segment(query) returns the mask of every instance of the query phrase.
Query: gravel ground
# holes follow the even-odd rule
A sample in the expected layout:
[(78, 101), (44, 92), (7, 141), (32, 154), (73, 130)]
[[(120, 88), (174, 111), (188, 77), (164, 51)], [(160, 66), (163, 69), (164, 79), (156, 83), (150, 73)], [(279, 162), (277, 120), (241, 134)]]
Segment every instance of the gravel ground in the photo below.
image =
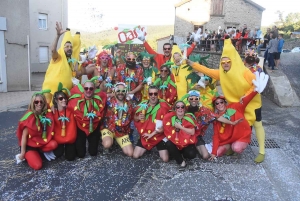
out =
[(279, 67), (286, 75), (288, 78), (293, 88), (298, 96), (299, 98), (300, 94), (300, 53), (282, 53), (281, 56), (281, 63)]

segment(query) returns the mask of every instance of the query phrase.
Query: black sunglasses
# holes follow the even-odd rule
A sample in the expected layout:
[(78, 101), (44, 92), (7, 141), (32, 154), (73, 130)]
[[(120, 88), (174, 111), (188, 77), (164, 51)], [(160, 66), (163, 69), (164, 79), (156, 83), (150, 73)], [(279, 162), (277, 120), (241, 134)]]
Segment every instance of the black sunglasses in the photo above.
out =
[(94, 90), (94, 87), (84, 87), (84, 90), (87, 91), (89, 90), (92, 91)]
[(63, 97), (59, 97), (58, 100), (62, 101), (63, 100), (67, 100), (67, 98)]
[(125, 88), (124, 90), (116, 90), (116, 93), (126, 93), (126, 92)]
[(36, 100), (35, 99), (34, 104), (36, 104), (36, 105), (40, 103), (41, 104), (45, 103), (41, 100), (39, 101), (40, 100)]
[(183, 109), (186, 107), (182, 105), (183, 106), (176, 106), (176, 109), (181, 109), (179, 108)]
[(149, 96), (154, 96), (152, 95), (157, 96), (158, 96), (158, 93), (156, 92), (152, 93), (149, 93)]
[(198, 98), (189, 98), (189, 101), (198, 101), (200, 99)]
[(224, 104), (224, 101), (219, 101), (221, 102), (215, 102), (215, 105)]

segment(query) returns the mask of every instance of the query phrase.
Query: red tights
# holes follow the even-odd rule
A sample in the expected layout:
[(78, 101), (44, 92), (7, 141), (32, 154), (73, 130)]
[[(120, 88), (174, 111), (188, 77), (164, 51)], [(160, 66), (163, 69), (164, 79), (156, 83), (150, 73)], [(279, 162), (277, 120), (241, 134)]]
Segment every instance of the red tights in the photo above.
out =
[[(38, 151), (36, 150), (30, 150), (25, 153), (25, 158), (28, 163), (29, 166), (35, 170), (38, 170), (42, 168), (42, 160)], [(43, 152), (48, 152), (53, 150), (57, 148), (58, 145), (56, 141), (52, 140), (51, 141), (42, 147), (38, 148)]]
[(248, 143), (244, 142), (240, 142), (238, 141), (231, 144), (232, 145), (228, 144), (224, 145), (218, 147), (217, 154), (217, 156), (223, 156), (230, 148), (231, 146), (231, 149), (235, 152), (240, 154), (245, 150), (248, 145)]

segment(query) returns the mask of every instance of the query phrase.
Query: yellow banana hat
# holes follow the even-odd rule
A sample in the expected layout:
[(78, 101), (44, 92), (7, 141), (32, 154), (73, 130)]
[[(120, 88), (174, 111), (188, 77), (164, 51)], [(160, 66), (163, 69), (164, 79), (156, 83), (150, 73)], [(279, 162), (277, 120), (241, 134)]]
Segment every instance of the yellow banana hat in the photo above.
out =
[[(173, 67), (172, 72), (175, 78), (175, 82), (177, 87), (177, 90), (178, 100), (182, 97), (188, 93), (187, 90), (187, 84), (186, 77), (191, 73), (186, 69), (188, 68), (182, 69), (182, 67), (186, 65), (184, 61), (178, 69), (174, 68)], [(173, 45), (172, 49), (172, 53), (171, 62), (174, 62), (175, 64), (173, 56), (176, 52), (180, 54), (182, 57), (182, 54), (180, 48), (179, 49), (178, 45)], [(178, 71), (180, 72), (175, 72)]]

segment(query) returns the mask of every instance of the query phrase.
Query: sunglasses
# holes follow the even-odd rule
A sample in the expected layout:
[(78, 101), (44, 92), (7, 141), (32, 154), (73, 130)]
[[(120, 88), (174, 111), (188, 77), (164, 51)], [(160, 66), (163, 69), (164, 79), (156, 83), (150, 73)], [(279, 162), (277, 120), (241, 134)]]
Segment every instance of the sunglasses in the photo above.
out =
[(159, 70), (162, 72), (168, 72), (168, 70)]
[(101, 57), (101, 60), (109, 60), (109, 57)]
[(165, 50), (171, 50), (171, 48), (162, 48)]
[(133, 58), (128, 58), (125, 60), (130, 61), (135, 61), (137, 59)]
[(36, 100), (35, 99), (34, 104), (38, 105), (39, 103), (41, 104), (45, 103), (41, 100), (39, 101), (40, 100)]
[(60, 101), (67, 100), (67, 98), (63, 97), (59, 97), (58, 100)]
[(186, 107), (183, 105), (181, 106), (176, 106), (176, 109), (184, 109)]
[(189, 98), (189, 101), (198, 101), (200, 99), (198, 98)]
[(92, 91), (94, 90), (94, 87), (84, 87), (84, 90), (87, 91), (89, 90)]
[(126, 93), (126, 90), (116, 90), (116, 93)]
[(215, 102), (215, 105), (224, 104), (224, 101), (219, 101), (221, 102)]
[(228, 61), (221, 61), (221, 64), (226, 64), (229, 63), (227, 64), (231, 63), (231, 60), (226, 60)]
[(152, 95), (157, 96), (158, 96), (158, 93), (156, 92), (152, 93), (149, 93), (149, 96), (154, 96)]

